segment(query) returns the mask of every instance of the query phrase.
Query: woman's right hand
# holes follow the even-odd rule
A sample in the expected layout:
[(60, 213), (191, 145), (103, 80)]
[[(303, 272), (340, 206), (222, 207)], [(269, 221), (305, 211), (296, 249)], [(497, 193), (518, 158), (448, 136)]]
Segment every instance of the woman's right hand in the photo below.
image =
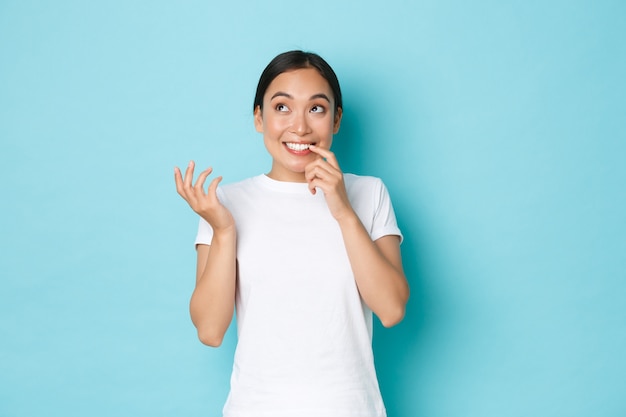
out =
[(204, 183), (212, 171), (211, 167), (199, 174), (195, 184), (192, 183), (195, 164), (192, 160), (187, 168), (183, 179), (180, 168), (175, 167), (175, 180), (177, 192), (189, 205), (193, 210), (210, 224), (215, 233), (233, 228), (234, 230), (235, 223), (231, 213), (219, 200), (216, 193), (217, 187), (222, 178), (221, 176), (214, 178), (209, 185), (206, 194), (204, 191)]

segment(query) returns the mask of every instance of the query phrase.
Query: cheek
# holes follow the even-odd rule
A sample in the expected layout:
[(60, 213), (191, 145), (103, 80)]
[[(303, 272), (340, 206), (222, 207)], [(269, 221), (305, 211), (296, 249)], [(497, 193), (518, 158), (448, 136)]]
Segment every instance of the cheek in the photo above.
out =
[(264, 125), (267, 132), (275, 133), (279, 133), (285, 130), (289, 125), (288, 118), (284, 117), (269, 117), (264, 120)]
[(334, 124), (332, 120), (324, 119), (325, 120), (320, 120), (316, 121), (315, 125), (315, 129), (321, 137), (322, 136), (332, 136), (332, 135), (334, 131)]

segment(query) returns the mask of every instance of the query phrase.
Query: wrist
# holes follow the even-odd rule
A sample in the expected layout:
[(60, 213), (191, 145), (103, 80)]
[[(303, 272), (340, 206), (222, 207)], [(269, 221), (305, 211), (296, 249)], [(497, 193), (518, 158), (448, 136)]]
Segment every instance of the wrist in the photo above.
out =
[(216, 242), (224, 242), (224, 243), (232, 241), (236, 239), (236, 229), (234, 225), (223, 228), (217, 228), (213, 229), (213, 241)]
[(348, 228), (362, 225), (360, 219), (354, 211), (353, 209), (348, 210), (340, 216), (336, 218), (336, 219), (339, 224), (340, 228)]

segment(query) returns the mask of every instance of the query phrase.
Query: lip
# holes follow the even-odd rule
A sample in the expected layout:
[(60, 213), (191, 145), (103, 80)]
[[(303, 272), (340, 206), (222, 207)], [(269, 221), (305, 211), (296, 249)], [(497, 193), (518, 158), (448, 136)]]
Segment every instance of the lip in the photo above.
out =
[(283, 142), (283, 145), (287, 152), (291, 153), (291, 154), (300, 156), (307, 155), (311, 153), (312, 153), (308, 148), (301, 150), (292, 149), (287, 146), (287, 143), (289, 143), (299, 145), (315, 145), (315, 142), (303, 142), (291, 141), (289, 142)]

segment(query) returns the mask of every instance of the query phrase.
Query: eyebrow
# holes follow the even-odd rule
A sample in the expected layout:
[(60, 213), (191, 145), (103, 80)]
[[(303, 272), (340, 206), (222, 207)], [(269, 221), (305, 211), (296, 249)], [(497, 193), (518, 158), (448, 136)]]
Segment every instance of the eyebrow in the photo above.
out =
[[(322, 93), (318, 93), (313, 95), (312, 95), (309, 100), (319, 99), (323, 99), (330, 103), (330, 100), (326, 94)], [(272, 96), (270, 100), (272, 100), (277, 97), (285, 97), (289, 99), (295, 98), (291, 95), (287, 93), (279, 91), (280, 92), (277, 92)]]

